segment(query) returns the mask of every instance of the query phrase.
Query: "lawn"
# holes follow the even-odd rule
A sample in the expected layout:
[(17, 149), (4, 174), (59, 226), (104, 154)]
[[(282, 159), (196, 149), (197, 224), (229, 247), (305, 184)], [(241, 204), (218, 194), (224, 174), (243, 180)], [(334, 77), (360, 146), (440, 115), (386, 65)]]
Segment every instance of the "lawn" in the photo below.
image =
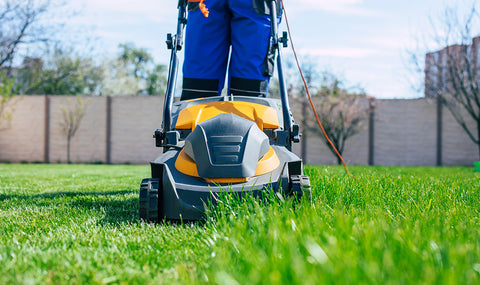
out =
[(170, 284), (214, 283), (225, 284), (407, 284), (480, 284), (480, 173), (473, 173), (473, 168), (383, 167), (350, 167), (356, 178), (349, 178), (340, 167), (308, 166), (305, 171), (311, 177), (313, 204), (303, 201), (293, 207), (291, 202), (272, 195), (266, 204), (247, 197), (242, 203), (225, 196), (216, 211), (211, 211), (205, 222), (185, 224), (146, 224), (138, 221), (138, 189), (142, 178), (150, 176), (148, 166), (0, 164), (0, 284), (24, 283), (29, 284), (113, 283)]

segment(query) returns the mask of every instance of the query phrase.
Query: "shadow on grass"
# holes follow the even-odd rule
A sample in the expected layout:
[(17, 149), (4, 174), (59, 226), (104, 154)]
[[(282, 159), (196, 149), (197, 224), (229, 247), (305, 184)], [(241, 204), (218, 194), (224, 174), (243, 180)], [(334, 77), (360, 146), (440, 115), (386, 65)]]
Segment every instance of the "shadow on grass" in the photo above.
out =
[(68, 191), (64, 191), (49, 193), (45, 193), (30, 195), (24, 195), (12, 194), (8, 195), (4, 194), (0, 194), (0, 202), (13, 199), (23, 200), (38, 199), (46, 199), (67, 198), (71, 197), (92, 196), (116, 196), (132, 194), (136, 194), (138, 192), (134, 190), (120, 190), (116, 191), (107, 191), (97, 192), (99, 191), (91, 192)]
[(81, 210), (85, 212), (92, 211), (104, 211), (103, 218), (99, 220), (99, 224), (104, 224), (119, 225), (125, 223), (135, 223), (139, 222), (138, 213), (138, 191), (134, 190), (120, 190), (118, 191), (86, 192), (63, 191), (61, 192), (36, 194), (32, 195), (0, 194), (0, 202), (11, 202), (15, 206), (30, 205), (40, 207), (48, 207), (54, 205), (56, 206), (61, 205), (67, 211), (75, 215), (75, 211)]

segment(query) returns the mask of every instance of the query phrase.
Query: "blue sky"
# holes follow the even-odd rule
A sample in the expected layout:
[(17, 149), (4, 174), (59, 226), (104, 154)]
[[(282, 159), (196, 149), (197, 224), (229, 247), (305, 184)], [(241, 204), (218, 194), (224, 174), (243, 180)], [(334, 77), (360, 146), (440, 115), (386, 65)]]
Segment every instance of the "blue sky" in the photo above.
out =
[[(429, 18), (440, 14), (444, 6), (453, 3), (465, 2), (460, 0), (325, 0), (284, 0), (292, 32), (292, 37), (298, 52), (303, 56), (317, 63), (320, 70), (328, 69), (343, 78), (348, 86), (359, 85), (365, 89), (368, 94), (380, 98), (416, 98), (423, 95), (412, 90), (409, 80), (412, 73), (406, 66), (406, 50), (414, 48), (418, 43), (417, 38), (421, 35), (430, 34), (432, 29)], [(166, 33), (175, 33), (177, 11), (176, 6), (177, 0), (77, 0), (68, 4), (73, 9), (80, 11), (79, 15), (72, 18), (68, 25), (82, 28), (88, 35), (96, 37), (95, 46), (96, 51), (105, 55), (117, 53), (118, 43), (132, 42), (138, 47), (143, 47), (153, 54), (157, 62), (168, 64), (169, 54), (164, 44)], [(286, 29), (283, 21), (280, 31)], [(287, 56), (291, 51), (283, 51)]]

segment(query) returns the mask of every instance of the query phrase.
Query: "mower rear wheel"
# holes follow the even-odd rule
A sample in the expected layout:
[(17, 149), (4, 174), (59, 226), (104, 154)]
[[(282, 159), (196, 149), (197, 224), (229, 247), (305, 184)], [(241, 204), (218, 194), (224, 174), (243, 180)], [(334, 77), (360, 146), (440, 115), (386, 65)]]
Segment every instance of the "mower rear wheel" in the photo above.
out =
[(290, 194), (297, 200), (300, 201), (301, 198), (304, 197), (310, 201), (311, 202), (312, 202), (311, 195), (311, 186), (310, 181), (308, 176), (304, 175), (293, 175), (290, 177), (291, 185), (291, 190)]
[(141, 185), (140, 189), (139, 202), (139, 213), (140, 219), (149, 222), (158, 222), (158, 205), (159, 183), (159, 179), (153, 178), (146, 178), (148, 179), (143, 179)]

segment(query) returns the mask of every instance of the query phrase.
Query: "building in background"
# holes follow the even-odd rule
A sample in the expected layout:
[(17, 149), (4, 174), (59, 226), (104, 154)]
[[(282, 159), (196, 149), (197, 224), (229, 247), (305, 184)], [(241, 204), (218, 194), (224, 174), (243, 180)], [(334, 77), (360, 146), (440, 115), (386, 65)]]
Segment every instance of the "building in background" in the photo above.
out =
[[(437, 165), (443, 165), (444, 158), (442, 149), (445, 142), (449, 141), (453, 141), (452, 133), (443, 131), (446, 116), (451, 116), (453, 122), (456, 122), (456, 126), (459, 130), (463, 130), (465, 139), (461, 140), (454, 151), (458, 152), (462, 149), (462, 145), (469, 145), (470, 141), (475, 146), (476, 150), (472, 150), (471, 156), (480, 159), (480, 48), (480, 37), (474, 37), (469, 44), (450, 45), (438, 51), (426, 54), (425, 63), (425, 98), (435, 98), (437, 102)], [(449, 112), (444, 114), (443, 109), (448, 109)]]
[(442, 94), (449, 93), (455, 88), (471, 88), (471, 83), (475, 82), (480, 83), (480, 36), (472, 39), (471, 44), (467, 45), (459, 44), (446, 47), (438, 51), (427, 53), (425, 59), (425, 98), (435, 98)]

